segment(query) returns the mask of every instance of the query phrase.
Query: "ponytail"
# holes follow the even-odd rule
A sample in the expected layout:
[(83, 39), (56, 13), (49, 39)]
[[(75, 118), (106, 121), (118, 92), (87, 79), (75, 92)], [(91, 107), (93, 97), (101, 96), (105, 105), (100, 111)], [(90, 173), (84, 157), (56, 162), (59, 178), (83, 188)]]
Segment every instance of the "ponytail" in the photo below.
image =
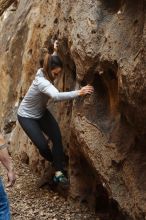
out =
[(51, 81), (52, 83), (53, 81), (53, 77), (51, 73), (51, 55), (47, 53), (44, 59), (43, 66), (43, 70), (45, 77)]

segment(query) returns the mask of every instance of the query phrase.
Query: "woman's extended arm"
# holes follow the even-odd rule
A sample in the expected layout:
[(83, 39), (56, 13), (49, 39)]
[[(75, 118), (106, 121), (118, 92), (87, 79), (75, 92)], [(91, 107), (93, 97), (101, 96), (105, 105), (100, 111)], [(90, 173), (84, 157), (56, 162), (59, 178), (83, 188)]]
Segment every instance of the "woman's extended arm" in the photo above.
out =
[(44, 93), (56, 101), (60, 101), (73, 99), (79, 96), (83, 96), (84, 95), (93, 93), (94, 90), (93, 87), (88, 85), (79, 90), (72, 91), (68, 92), (59, 92), (49, 81), (45, 79), (41, 79), (38, 85), (39, 90), (43, 93)]
[(38, 85), (39, 90), (43, 93), (47, 95), (51, 98), (56, 101), (60, 101), (67, 100), (75, 98), (79, 96), (79, 91), (77, 90), (78, 91), (64, 92), (59, 92), (48, 80), (42, 79), (41, 79), (39, 84)]

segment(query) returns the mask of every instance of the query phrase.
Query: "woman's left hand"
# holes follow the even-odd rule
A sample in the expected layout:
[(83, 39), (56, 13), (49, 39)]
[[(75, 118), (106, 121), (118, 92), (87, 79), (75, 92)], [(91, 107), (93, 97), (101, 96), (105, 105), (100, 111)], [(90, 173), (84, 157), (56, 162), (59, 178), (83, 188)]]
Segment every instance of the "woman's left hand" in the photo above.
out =
[(79, 90), (79, 95), (82, 96), (89, 94), (91, 94), (95, 91), (94, 90), (93, 86), (89, 85), (87, 85), (83, 87)]

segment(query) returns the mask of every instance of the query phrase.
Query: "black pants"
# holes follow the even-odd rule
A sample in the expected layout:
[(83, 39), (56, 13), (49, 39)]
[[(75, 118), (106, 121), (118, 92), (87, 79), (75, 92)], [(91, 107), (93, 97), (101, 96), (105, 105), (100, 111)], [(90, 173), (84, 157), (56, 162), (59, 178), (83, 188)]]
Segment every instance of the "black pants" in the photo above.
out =
[[(21, 126), (33, 143), (38, 149), (41, 155), (47, 160), (54, 163), (53, 164), (54, 166), (56, 171), (62, 171), (63, 169), (64, 155), (63, 150), (62, 139), (60, 129), (57, 122), (51, 113), (47, 110), (46, 110), (42, 118), (38, 119), (34, 119), (30, 118), (22, 117), (18, 115), (18, 120)], [(52, 150), (50, 149), (48, 145), (48, 141), (45, 137), (43, 133), (43, 131), (52, 142), (53, 144)]]

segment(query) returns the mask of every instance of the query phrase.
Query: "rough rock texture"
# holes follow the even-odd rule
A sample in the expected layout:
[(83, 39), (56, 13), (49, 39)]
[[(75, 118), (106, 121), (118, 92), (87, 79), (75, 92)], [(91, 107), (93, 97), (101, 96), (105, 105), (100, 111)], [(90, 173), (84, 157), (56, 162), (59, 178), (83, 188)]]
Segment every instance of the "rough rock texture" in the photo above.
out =
[(0, 15), (2, 15), (5, 10), (15, 1), (17, 0), (0, 0)]
[(1, 79), (0, 88), (0, 122), (2, 127), (9, 136), (13, 151), (20, 154), (21, 158), (29, 163), (33, 170), (42, 171), (45, 165), (44, 161), (22, 131), (16, 121), (16, 111), (19, 103), (25, 94), (39, 65), (39, 58), (44, 48), (55, 35), (59, 37), (61, 44), (60, 53), (65, 64), (65, 71), (57, 85), (60, 90), (72, 90), (90, 82), (95, 88), (95, 94), (90, 97), (79, 98), (72, 102), (57, 103), (53, 106), (51, 102), (49, 107), (55, 114), (60, 124), (64, 141), (64, 145), (69, 151), (70, 160), (69, 165), (71, 185), (70, 195), (80, 201), (87, 203), (98, 212), (106, 214), (107, 219), (129, 219), (144, 220), (146, 216), (146, 150), (145, 146), (146, 128), (146, 89), (145, 67), (146, 23), (145, 19), (146, 5), (145, 0), (97, 0), (71, 1), (67, 0), (41, 1), (20, 0), (17, 10), (13, 12), (8, 10), (1, 19), (0, 58)]

